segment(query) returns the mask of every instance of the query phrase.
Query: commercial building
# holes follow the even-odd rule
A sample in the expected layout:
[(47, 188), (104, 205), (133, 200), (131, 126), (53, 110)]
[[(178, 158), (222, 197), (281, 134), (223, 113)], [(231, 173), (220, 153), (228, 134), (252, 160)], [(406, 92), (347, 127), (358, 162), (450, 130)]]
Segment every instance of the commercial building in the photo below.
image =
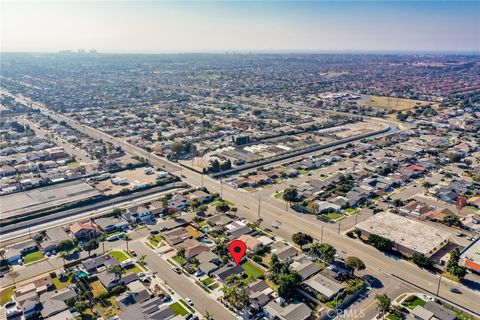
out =
[(424, 255), (430, 257), (446, 245), (449, 240), (450, 234), (439, 230), (434, 227), (394, 214), (393, 213), (379, 213), (368, 219), (357, 224), (356, 227), (361, 233), (362, 238), (367, 239), (372, 234), (374, 234), (390, 240), (394, 243), (393, 249), (405, 256), (410, 257), (415, 253)]

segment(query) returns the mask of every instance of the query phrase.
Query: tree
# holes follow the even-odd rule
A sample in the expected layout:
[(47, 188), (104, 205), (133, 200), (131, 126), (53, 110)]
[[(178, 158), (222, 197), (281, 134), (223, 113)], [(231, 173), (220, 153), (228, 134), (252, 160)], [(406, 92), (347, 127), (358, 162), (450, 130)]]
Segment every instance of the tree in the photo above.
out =
[(315, 257), (317, 258), (321, 256), (321, 248), (320, 243), (316, 242), (309, 247), (308, 254), (313, 257)]
[(108, 270), (108, 272), (114, 274), (117, 278), (118, 276), (118, 281), (120, 281), (122, 276), (126, 271), (119, 265), (113, 265), (115, 266), (111, 266)]
[(101, 235), (98, 239), (98, 241), (102, 243), (102, 249), (104, 255), (105, 253), (105, 242), (107, 238), (105, 234), (101, 234)]
[(70, 252), (64, 251), (63, 251), (59, 253), (59, 255), (62, 259), (63, 263), (63, 267), (65, 267), (65, 258), (68, 257), (69, 253)]
[(391, 250), (393, 246), (393, 242), (390, 240), (380, 236), (374, 234), (370, 234), (368, 238), (368, 243), (372, 245), (379, 250), (384, 251), (389, 251)]
[(291, 203), (297, 200), (298, 198), (298, 189), (292, 186), (285, 189), (282, 196), (283, 200), (284, 200), (289, 203)]
[(294, 293), (295, 292), (295, 288), (302, 282), (302, 278), (298, 272), (293, 270), (289, 270), (289, 272), (281, 273), (277, 279), (277, 289), (279, 296), (283, 298), (287, 298), (291, 297)]
[(457, 216), (445, 216), (442, 221), (442, 223), (448, 226), (461, 226), (462, 224), (460, 218)]
[(449, 260), (447, 264), (447, 271), (452, 275), (459, 278), (459, 279), (463, 279), (466, 275), (467, 272), (466, 267), (462, 266), (459, 265), (460, 255), (460, 251), (457, 247), (450, 252), (450, 256)]
[(181, 247), (177, 250), (177, 256), (181, 258), (185, 259), (185, 255), (186, 251), (185, 248)]
[(129, 242), (131, 239), (127, 233), (124, 238), (124, 239), (126, 243), (126, 247), (128, 253), (129, 251)]
[(263, 222), (263, 218), (259, 218), (252, 224), (252, 228), (254, 229), (258, 229), (259, 228), (261, 223)]
[(412, 256), (412, 261), (420, 267), (429, 269), (432, 265), (432, 261), (425, 256), (425, 255), (417, 253), (414, 253)]
[(63, 241), (59, 241), (59, 242), (57, 245), (57, 250), (60, 251), (68, 251), (72, 249), (75, 245), (73, 241), (71, 240), (61, 240)]
[(433, 184), (427, 181), (425, 181), (422, 185), (425, 190), (426, 191), (427, 191), (434, 186)]
[(83, 300), (82, 300), (75, 302), (75, 307), (79, 313), (81, 313), (87, 309), (88, 308), (88, 304)]
[(180, 154), (184, 151), (184, 147), (182, 143), (180, 142), (174, 142), (171, 146), (171, 150), (175, 155), (179, 155)]
[(352, 269), (352, 275), (353, 275), (355, 270), (359, 271), (360, 270), (364, 270), (366, 267), (363, 261), (357, 257), (353, 256), (351, 256), (346, 258), (345, 263), (346, 266)]
[(237, 310), (241, 310), (241, 309), (245, 308), (249, 300), (248, 294), (244, 288), (245, 284), (239, 277), (235, 276), (231, 276), (226, 279), (228, 280), (222, 288), (224, 301), (230, 305)]
[(228, 204), (227, 203), (222, 201), (223, 202), (219, 202), (216, 206), (216, 211), (223, 213), (228, 212), (230, 208)]
[(83, 245), (83, 249), (88, 252), (88, 256), (90, 257), (92, 251), (98, 248), (99, 246), (98, 242), (94, 239), (87, 242)]
[(303, 246), (305, 245), (313, 242), (313, 239), (311, 235), (305, 234), (301, 232), (298, 232), (292, 235), (292, 241), (296, 244), (302, 249)]
[(16, 283), (15, 281), (17, 277), (18, 278), (20, 274), (18, 271), (10, 271), (6, 276), (12, 280), (14, 288)]
[(335, 258), (336, 253), (336, 249), (331, 245), (327, 243), (321, 243), (320, 245), (321, 259), (326, 262), (329, 263), (333, 262)]
[(399, 207), (404, 205), (403, 201), (400, 199), (394, 199), (392, 203), (394, 207)]
[(388, 296), (387, 294), (378, 294), (375, 297), (376, 302), (377, 300), (377, 308), (381, 313), (384, 319), (386, 313), (390, 310), (391, 304), (391, 300)]

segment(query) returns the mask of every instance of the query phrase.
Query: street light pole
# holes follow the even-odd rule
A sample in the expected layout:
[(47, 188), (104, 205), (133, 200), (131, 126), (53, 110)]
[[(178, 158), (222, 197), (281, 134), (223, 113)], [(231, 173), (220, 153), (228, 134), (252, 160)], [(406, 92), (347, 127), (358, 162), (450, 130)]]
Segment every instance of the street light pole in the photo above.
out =
[(321, 229), (321, 236), (320, 243), (323, 243), (323, 235), (324, 227), (322, 224)]
[(220, 195), (223, 200), (223, 181), (220, 177), (220, 188), (221, 186)]

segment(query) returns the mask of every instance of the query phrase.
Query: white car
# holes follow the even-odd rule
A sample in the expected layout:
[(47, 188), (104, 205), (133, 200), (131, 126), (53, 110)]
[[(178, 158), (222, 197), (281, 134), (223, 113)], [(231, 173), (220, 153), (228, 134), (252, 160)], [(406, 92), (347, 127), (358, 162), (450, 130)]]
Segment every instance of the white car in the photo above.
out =
[(191, 306), (193, 305), (193, 301), (189, 298), (186, 298), (186, 302)]

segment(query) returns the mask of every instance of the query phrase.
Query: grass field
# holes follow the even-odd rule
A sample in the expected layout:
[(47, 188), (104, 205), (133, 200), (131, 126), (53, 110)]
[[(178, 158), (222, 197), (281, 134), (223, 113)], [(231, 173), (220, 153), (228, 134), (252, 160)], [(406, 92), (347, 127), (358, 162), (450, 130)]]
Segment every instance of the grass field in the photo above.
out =
[(249, 260), (241, 265), (244, 270), (245, 274), (252, 278), (256, 278), (262, 275), (263, 275), (263, 273), (259, 268), (254, 265)]
[(360, 106), (373, 107), (373, 108), (389, 110), (402, 111), (412, 110), (415, 106), (428, 104), (430, 102), (420, 100), (408, 99), (389, 97), (380, 96), (366, 95), (359, 103)]
[(133, 273), (137, 273), (145, 271), (142, 268), (136, 264), (134, 264), (133, 267), (127, 268), (125, 269), (127, 274)]
[(178, 302), (176, 302), (172, 304), (171, 303), (170, 307), (172, 311), (175, 315), (179, 315), (184, 316), (188, 314), (189, 312)]
[(11, 287), (0, 291), (0, 305), (4, 305), (6, 303), (10, 301), (12, 301), (13, 293), (14, 295), (14, 290), (13, 286)]
[(159, 243), (163, 241), (163, 239), (161, 235), (159, 234), (152, 236), (148, 238), (149, 243), (154, 247), (156, 247), (160, 244)]
[(39, 260), (43, 259), (44, 257), (41, 251), (34, 251), (36, 252), (32, 252), (24, 256), (24, 263), (27, 264), (32, 263)]
[(66, 287), (71, 284), (72, 284), (72, 282), (70, 278), (66, 277), (61, 280), (58, 278), (56, 277), (52, 279), (53, 283), (57, 290), (62, 289)]
[(417, 297), (411, 302), (407, 305), (407, 308), (411, 310), (412, 310), (417, 306), (421, 306), (423, 307), (426, 303), (425, 301)]
[(92, 292), (94, 297), (97, 297), (104, 292), (106, 292), (106, 290), (99, 280), (93, 281), (95, 282), (90, 283), (90, 285), (92, 288)]
[(109, 251), (108, 253), (111, 257), (116, 259), (121, 262), (126, 260), (130, 258), (125, 252), (116, 250), (111, 250), (113, 251)]
[(79, 164), (79, 162), (75, 161), (68, 163), (67, 166), (72, 167), (77, 167)]

